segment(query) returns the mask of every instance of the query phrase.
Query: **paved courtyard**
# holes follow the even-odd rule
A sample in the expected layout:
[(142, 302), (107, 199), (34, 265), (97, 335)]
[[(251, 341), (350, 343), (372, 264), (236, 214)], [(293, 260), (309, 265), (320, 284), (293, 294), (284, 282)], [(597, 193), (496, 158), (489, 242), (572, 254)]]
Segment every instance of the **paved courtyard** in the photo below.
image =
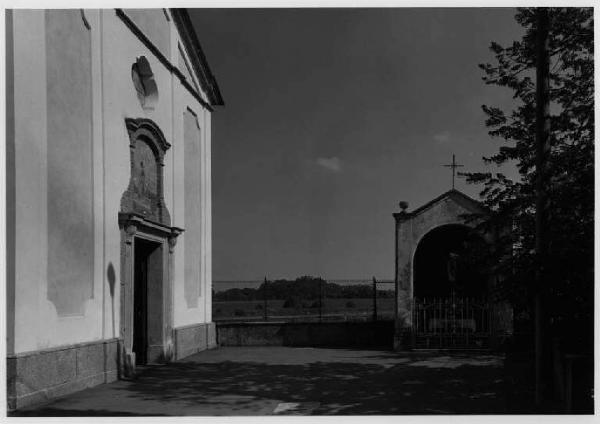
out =
[(515, 412), (507, 396), (515, 393), (506, 381), (502, 357), (490, 354), (404, 353), (369, 350), (272, 347), (228, 347), (199, 353), (179, 362), (160, 366), (149, 366), (135, 381), (120, 381), (91, 388), (37, 407), (19, 411), (18, 415), (36, 416), (139, 415), (209, 416), (217, 415), (288, 415), (375, 414), (481, 414)]

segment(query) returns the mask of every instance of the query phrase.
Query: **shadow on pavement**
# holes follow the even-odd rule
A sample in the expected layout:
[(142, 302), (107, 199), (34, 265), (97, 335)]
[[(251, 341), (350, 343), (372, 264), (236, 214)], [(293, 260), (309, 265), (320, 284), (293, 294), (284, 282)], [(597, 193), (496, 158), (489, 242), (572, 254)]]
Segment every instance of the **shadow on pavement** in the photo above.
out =
[(278, 399), (282, 402), (320, 403), (314, 414), (420, 414), (443, 413), (502, 413), (507, 411), (504, 401), (504, 381), (498, 377), (498, 369), (478, 366), (460, 366), (453, 369), (414, 367), (407, 365), (397, 365), (387, 368), (377, 365), (341, 363), (317, 363), (306, 365), (267, 365), (256, 363), (225, 362), (213, 364), (175, 364), (171, 367), (159, 369), (142, 377), (126, 390), (141, 397), (156, 396), (165, 401), (176, 400), (195, 405), (223, 396), (241, 396), (233, 407), (246, 408), (261, 398)]
[[(186, 408), (194, 409), (193, 415), (263, 415), (272, 413), (274, 406), (282, 402), (304, 406), (304, 414), (319, 415), (482, 414), (529, 413), (527, 402), (515, 402), (514, 395), (523, 400), (523, 393), (515, 389), (513, 381), (505, 376), (502, 360), (489, 361), (492, 356), (479, 355), (480, 361), (473, 362), (474, 355), (437, 355), (437, 362), (432, 362), (430, 355), (410, 355), (410, 357), (373, 353), (371, 363), (333, 362), (315, 362), (304, 364), (269, 364), (251, 361), (202, 362), (201, 358), (148, 369), (134, 381), (115, 385), (110, 389), (112, 397), (127, 398), (129, 402), (148, 402), (180, 405), (178, 412), (166, 411), (165, 415), (186, 415)], [(116, 410), (85, 408), (74, 410), (67, 402), (61, 405), (50, 404), (36, 410), (19, 412), (19, 416), (71, 416), (136, 415)], [(397, 357), (398, 361), (378, 365), (377, 360)]]
[(138, 413), (114, 411), (110, 410), (92, 409), (87, 410), (81, 409), (71, 409), (73, 410), (49, 407), (39, 408), (40, 409), (21, 411), (9, 413), (9, 416), (16, 417), (84, 417), (95, 416), (99, 417), (110, 416), (118, 416), (122, 417), (129, 416), (164, 416), (164, 414), (145, 414), (142, 412)]

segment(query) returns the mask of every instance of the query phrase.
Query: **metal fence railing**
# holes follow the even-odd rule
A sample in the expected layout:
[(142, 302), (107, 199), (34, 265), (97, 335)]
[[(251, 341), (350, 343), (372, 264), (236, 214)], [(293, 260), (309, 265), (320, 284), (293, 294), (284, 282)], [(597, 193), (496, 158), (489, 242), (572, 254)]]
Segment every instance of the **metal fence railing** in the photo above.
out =
[(415, 346), (423, 348), (479, 348), (487, 346), (488, 340), (491, 334), (491, 306), (486, 300), (458, 297), (453, 296), (448, 298), (413, 299), (412, 318), (414, 336), (416, 337)]
[(212, 309), (214, 321), (286, 321), (290, 322), (363, 321), (390, 320), (394, 317), (395, 294), (394, 281), (365, 280), (325, 280), (318, 278), (305, 277), (292, 281), (287, 280), (241, 281), (213, 281)]

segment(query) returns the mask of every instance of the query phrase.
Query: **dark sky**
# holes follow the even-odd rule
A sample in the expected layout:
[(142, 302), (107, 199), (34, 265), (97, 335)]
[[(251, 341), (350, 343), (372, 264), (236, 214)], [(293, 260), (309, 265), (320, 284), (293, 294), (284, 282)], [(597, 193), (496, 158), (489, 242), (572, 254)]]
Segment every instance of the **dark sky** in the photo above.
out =
[[(394, 267), (394, 221), (391, 214), (398, 210), (398, 200), (407, 200), (413, 209), (451, 188), (451, 170), (440, 165), (450, 163), (453, 152), (466, 171), (491, 170), (480, 158), (495, 151), (500, 143), (487, 136), (481, 104), (509, 106), (512, 100), (510, 91), (483, 84), (477, 64), (494, 59), (488, 48), (491, 40), (506, 44), (521, 37), (521, 29), (513, 20), (514, 9), (194, 9), (190, 15), (227, 105), (213, 113), (212, 144), (213, 194), (213, 280), (284, 278), (313, 275), (331, 279), (392, 278)], [(478, 199), (480, 188), (458, 181), (457, 188)]]

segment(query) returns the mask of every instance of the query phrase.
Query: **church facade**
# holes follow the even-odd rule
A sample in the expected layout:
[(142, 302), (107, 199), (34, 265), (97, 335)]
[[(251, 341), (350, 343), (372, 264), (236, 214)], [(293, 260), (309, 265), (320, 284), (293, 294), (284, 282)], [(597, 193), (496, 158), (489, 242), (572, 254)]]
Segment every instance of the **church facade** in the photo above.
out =
[(12, 409), (134, 374), (136, 365), (179, 359), (217, 344), (211, 314), (211, 112), (224, 102), (185, 9), (111, 10), (70, 9), (66, 10), (13, 10), (6, 13), (7, 71), (7, 359), (8, 405)]
[(395, 221), (395, 263), (396, 311), (394, 344), (396, 349), (417, 348), (483, 348), (496, 347), (512, 334), (513, 325), (512, 308), (502, 294), (501, 277), (480, 266), (475, 258), (492, 247), (497, 234), (490, 232), (482, 234), (474, 229), (487, 217), (487, 212), (483, 205), (456, 189), (452, 189), (412, 211), (407, 211), (408, 204), (401, 202), (401, 211), (393, 214)]

